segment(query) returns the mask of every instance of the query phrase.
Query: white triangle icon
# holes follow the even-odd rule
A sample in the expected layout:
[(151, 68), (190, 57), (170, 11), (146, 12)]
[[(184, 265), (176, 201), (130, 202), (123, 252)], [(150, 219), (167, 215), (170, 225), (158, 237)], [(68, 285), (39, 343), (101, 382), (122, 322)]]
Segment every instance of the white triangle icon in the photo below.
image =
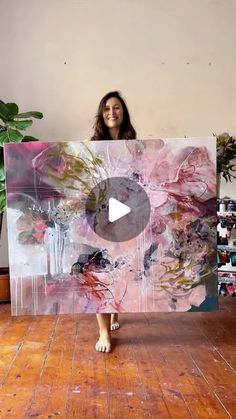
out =
[(113, 198), (110, 198), (109, 201), (109, 210), (108, 217), (110, 222), (113, 222), (117, 220), (130, 213), (131, 211), (130, 207)]

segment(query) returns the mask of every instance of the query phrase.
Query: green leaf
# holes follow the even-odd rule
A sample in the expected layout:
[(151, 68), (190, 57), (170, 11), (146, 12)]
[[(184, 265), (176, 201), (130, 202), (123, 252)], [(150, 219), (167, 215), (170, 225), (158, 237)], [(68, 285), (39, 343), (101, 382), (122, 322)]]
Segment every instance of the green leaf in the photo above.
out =
[(1, 162), (0, 160), (0, 182), (6, 181), (5, 180), (5, 176), (4, 165), (3, 158)]
[[(23, 137), (23, 136), (18, 130), (10, 129), (6, 129), (8, 130), (3, 133), (5, 134), (6, 132), (7, 136), (7, 140), (3, 142), (21, 142), (21, 141)], [(1, 136), (0, 138), (0, 143), (1, 141)]]
[(6, 121), (6, 124), (10, 126), (12, 126), (21, 130), (27, 130), (25, 129), (31, 126), (33, 122), (32, 120), (16, 121), (12, 120), (14, 121)]
[(9, 142), (9, 140), (7, 130), (5, 131), (0, 132), (0, 145), (5, 143)]
[(17, 105), (18, 104), (12, 103), (6, 103), (6, 107), (7, 107), (12, 117), (11, 119), (17, 115), (19, 111), (19, 109)]
[(11, 118), (11, 114), (8, 109), (5, 103), (1, 101), (0, 102), (0, 117), (4, 122), (9, 119)]
[(5, 143), (14, 142), (21, 142), (23, 137), (23, 135), (17, 130), (11, 129), (7, 129), (7, 130), (0, 133), (0, 145)]
[(32, 117), (37, 119), (41, 119), (43, 118), (43, 114), (41, 112), (35, 111), (28, 111), (30, 112), (20, 113), (17, 115), (17, 118), (22, 119), (26, 118), (30, 118)]
[(38, 139), (32, 136), (24, 136), (22, 140), (22, 142), (27, 142), (40, 141)]
[(6, 209), (6, 195), (5, 190), (1, 191), (0, 192), (0, 212), (4, 212)]
[(17, 130), (11, 129), (6, 130), (8, 131), (9, 137), (9, 142), (21, 142), (21, 141), (23, 137), (23, 135)]
[(5, 191), (6, 187), (5, 186), (5, 182), (0, 182), (0, 192)]

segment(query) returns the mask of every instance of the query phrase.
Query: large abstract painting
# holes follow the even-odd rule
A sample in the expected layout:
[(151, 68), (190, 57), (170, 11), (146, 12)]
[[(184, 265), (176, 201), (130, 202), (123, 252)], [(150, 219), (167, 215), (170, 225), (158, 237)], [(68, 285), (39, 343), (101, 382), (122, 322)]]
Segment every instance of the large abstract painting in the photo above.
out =
[[(216, 147), (214, 138), (100, 141), (47, 143), (41, 142), (6, 144), (5, 150), (8, 208), (7, 208), (12, 311), (12, 315), (67, 313), (181, 311), (205, 311), (217, 309), (216, 246)], [(130, 209), (123, 214), (116, 214), (124, 209)]]

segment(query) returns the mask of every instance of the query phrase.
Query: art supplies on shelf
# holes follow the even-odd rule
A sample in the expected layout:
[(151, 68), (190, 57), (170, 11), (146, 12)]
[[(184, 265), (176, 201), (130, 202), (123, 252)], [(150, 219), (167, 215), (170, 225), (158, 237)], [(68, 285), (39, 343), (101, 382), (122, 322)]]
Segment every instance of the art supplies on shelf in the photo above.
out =
[(218, 274), (218, 289), (219, 295), (226, 296), (230, 295), (234, 297), (236, 296), (236, 201), (231, 199), (218, 200), (217, 210), (217, 252)]

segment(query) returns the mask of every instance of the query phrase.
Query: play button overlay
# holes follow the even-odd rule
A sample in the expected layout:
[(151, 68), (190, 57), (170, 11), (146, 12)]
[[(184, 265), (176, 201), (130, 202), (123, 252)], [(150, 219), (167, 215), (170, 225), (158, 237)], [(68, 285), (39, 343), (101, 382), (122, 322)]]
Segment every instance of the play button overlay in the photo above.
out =
[(86, 216), (88, 224), (97, 235), (106, 240), (116, 242), (121, 242), (131, 240), (140, 234), (145, 228), (148, 223), (150, 216), (150, 202), (147, 194), (143, 187), (137, 182), (127, 177), (113, 177), (102, 180), (90, 191), (86, 201)]
[(113, 198), (110, 198), (109, 200), (108, 207), (109, 205), (108, 215), (109, 213), (108, 218), (111, 223), (112, 222), (116, 221), (126, 215), (130, 213), (131, 209), (126, 205)]

